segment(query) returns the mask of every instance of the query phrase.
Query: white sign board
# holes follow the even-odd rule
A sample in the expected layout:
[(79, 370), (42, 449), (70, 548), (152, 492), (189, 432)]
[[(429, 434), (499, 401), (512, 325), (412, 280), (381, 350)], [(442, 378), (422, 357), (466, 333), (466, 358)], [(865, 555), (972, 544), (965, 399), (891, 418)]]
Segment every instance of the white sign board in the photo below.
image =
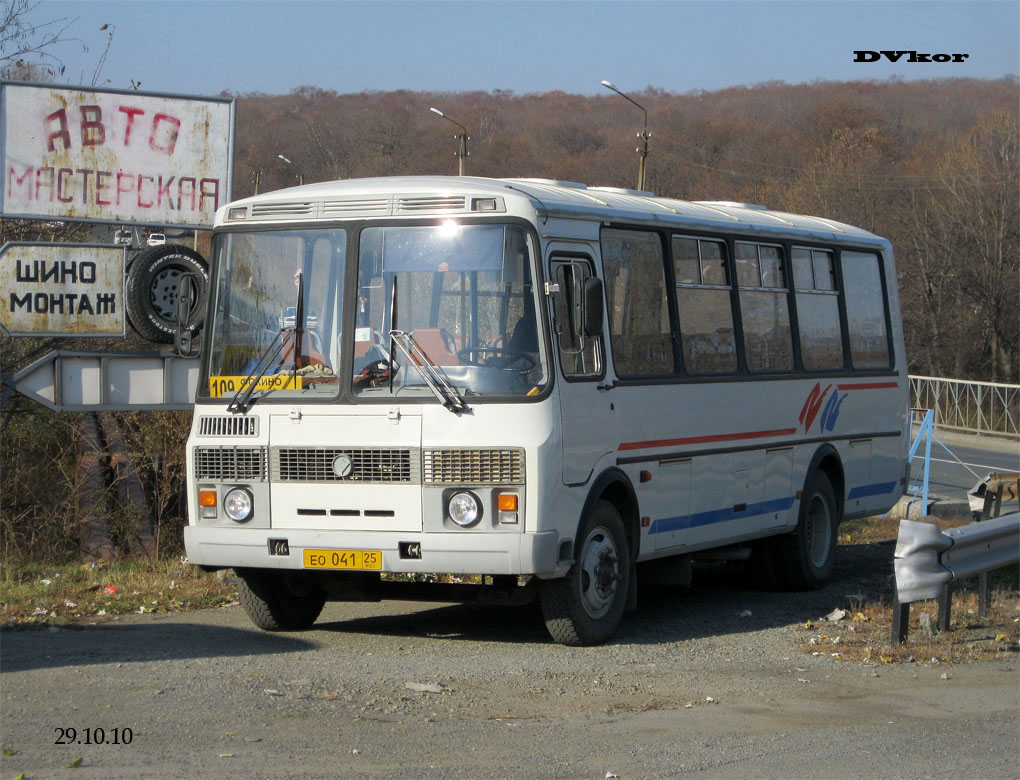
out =
[(12, 336), (125, 336), (124, 289), (125, 246), (52, 243), (11, 242), (0, 249), (0, 330)]
[(5, 82), (0, 87), (0, 159), (3, 165), (3, 189), (0, 193), (0, 213), (8, 217), (211, 228), (217, 207), (230, 200), (234, 136), (235, 104), (233, 99), (195, 98), (136, 92), (110, 91)]

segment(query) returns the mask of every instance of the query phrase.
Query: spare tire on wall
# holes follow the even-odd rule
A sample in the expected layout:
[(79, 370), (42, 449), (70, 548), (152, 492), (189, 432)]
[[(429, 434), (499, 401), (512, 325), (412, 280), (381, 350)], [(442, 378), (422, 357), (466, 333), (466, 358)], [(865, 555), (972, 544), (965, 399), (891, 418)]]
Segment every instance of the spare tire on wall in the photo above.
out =
[(147, 340), (164, 343), (173, 343), (176, 329), (178, 288), (183, 274), (194, 274), (199, 280), (194, 313), (190, 329), (193, 334), (199, 330), (203, 322), (208, 285), (208, 264), (198, 253), (184, 246), (168, 244), (148, 248), (136, 255), (127, 272), (125, 290), (125, 308), (129, 321), (137, 333)]

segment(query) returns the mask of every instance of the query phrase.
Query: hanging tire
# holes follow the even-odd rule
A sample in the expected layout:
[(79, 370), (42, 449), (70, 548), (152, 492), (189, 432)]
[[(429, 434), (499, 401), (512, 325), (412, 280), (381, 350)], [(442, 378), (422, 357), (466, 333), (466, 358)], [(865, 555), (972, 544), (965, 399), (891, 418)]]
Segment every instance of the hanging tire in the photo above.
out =
[(616, 507), (608, 501), (598, 501), (584, 522), (578, 538), (576, 561), (567, 577), (541, 582), (540, 604), (547, 629), (554, 640), (562, 644), (577, 646), (600, 644), (615, 634), (625, 609), (632, 571), (629, 548), (622, 519)]
[(326, 600), (326, 592), (307, 574), (282, 571), (237, 570), (241, 582), (238, 589), (240, 603), (253, 624), (262, 630), (273, 631), (303, 630), (311, 626), (319, 616)]
[(770, 539), (771, 547), (782, 583), (787, 588), (793, 590), (814, 590), (823, 587), (828, 581), (833, 571), (837, 546), (837, 532), (840, 514), (835, 494), (828, 476), (823, 471), (816, 471), (808, 478), (801, 500), (797, 527), (793, 533)]
[(199, 254), (184, 246), (169, 244), (147, 248), (134, 258), (127, 273), (125, 288), (125, 309), (132, 326), (139, 335), (148, 340), (163, 343), (173, 343), (176, 329), (177, 294), (181, 277), (188, 272), (200, 279), (190, 330), (194, 334), (200, 329), (204, 315), (208, 283), (208, 265)]

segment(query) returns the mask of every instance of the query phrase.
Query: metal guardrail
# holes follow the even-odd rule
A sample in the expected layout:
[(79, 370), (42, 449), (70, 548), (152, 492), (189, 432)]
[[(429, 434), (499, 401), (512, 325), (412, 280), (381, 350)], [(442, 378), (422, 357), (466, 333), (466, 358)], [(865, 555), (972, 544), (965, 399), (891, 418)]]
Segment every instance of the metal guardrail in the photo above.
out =
[(910, 375), (909, 379), (912, 409), (934, 409), (935, 417), (934, 422), (937, 427), (949, 430), (1020, 437), (1020, 385), (971, 381)]
[(1000, 517), (942, 531), (935, 524), (906, 520), (901, 520), (894, 558), (896, 588), (891, 641), (895, 645), (907, 640), (910, 603), (939, 598), (938, 629), (948, 631), (950, 626), (953, 585), (960, 580), (979, 575), (979, 617), (987, 614), (988, 598), (987, 572), (1020, 561), (1020, 512)]

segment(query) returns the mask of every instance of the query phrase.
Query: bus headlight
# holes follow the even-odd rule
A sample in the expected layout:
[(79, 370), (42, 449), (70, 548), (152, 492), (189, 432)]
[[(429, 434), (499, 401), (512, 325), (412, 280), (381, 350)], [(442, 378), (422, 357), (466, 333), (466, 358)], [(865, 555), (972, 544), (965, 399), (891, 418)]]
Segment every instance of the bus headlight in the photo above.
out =
[(242, 524), (252, 518), (253, 512), (253, 498), (251, 492), (244, 488), (234, 488), (227, 492), (223, 501), (223, 507), (226, 514), (231, 520)]
[(467, 528), (477, 524), (481, 517), (480, 502), (473, 493), (465, 491), (456, 493), (450, 498), (447, 507), (447, 514), (454, 523), (461, 527)]

